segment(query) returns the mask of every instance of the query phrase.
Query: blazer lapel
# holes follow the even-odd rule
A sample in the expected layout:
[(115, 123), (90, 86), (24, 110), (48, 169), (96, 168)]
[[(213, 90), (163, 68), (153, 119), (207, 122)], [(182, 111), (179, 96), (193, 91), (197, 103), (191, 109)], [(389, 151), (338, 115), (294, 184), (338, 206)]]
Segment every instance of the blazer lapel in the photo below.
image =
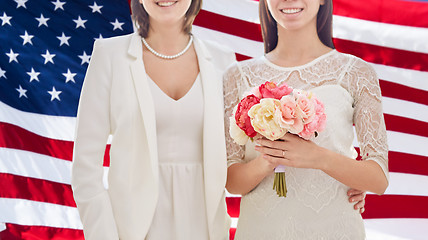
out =
[(149, 147), (151, 163), (155, 183), (159, 182), (158, 181), (158, 160), (157, 147), (156, 126), (155, 111), (152, 97), (143, 60), (142, 57), (143, 55), (141, 39), (139, 35), (136, 32), (132, 37), (128, 51), (128, 54), (134, 57), (135, 59), (130, 66), (139, 104), (143, 119), (146, 133), (147, 140)]
[(203, 89), (204, 99), (204, 116), (203, 139), (203, 152), (205, 195), (209, 231), (212, 237), (213, 225), (220, 202), (223, 196), (226, 179), (226, 168), (227, 170), (225, 147), (224, 124), (224, 120), (223, 116), (224, 112), (223, 102), (222, 77), (222, 72), (217, 69), (211, 61), (212, 57), (204, 44), (199, 39), (195, 39), (195, 48), (198, 58), (199, 65)]

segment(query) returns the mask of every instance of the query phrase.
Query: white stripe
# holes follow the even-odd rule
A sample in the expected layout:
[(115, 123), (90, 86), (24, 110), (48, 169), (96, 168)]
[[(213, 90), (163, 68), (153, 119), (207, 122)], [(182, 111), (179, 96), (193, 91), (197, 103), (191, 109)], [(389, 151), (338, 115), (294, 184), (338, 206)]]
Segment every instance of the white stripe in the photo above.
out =
[(383, 103), (383, 109), (384, 113), (403, 117), (417, 120), (421, 121), (426, 122), (428, 123), (428, 105), (421, 104), (403, 100), (392, 98), (387, 97), (383, 97), (382, 101)]
[(0, 198), (0, 218), (0, 222), (12, 223), (22, 225), (33, 225), (53, 227), (59, 228), (82, 229), (82, 225), (77, 208), (48, 203), (39, 202), (27, 200), (10, 198)]
[(233, 51), (237, 53), (252, 57), (257, 57), (263, 55), (263, 43), (261, 42), (251, 40), (239, 37), (234, 35), (228, 34), (221, 32), (198, 26), (193, 26), (192, 31), (194, 35), (201, 39), (214, 41), (218, 43), (228, 47)]
[(428, 91), (428, 72), (419, 71), (415, 70), (400, 68), (378, 64), (370, 63), (374, 68), (377, 74), (379, 79), (403, 85), (421, 90)]
[(420, 187), (423, 186), (428, 186), (428, 176), (424, 175), (410, 174), (402, 173), (390, 172), (390, 176), (389, 185), (385, 193), (385, 194), (396, 195), (400, 195), (423, 196), (428, 196), (428, 187)]
[(238, 220), (238, 218), (231, 218), (231, 228), (237, 228)]
[[(0, 148), (0, 172), (27, 177), (46, 180), (69, 185), (71, 184), (71, 174), (72, 162), (48, 156), (26, 151), (4, 148)], [(103, 183), (105, 188), (108, 188), (107, 178), (108, 174), (108, 167), (103, 167), (104, 169)]]
[[(398, 218), (389, 218), (387, 219), (366, 219), (364, 220), (367, 237), (367, 240), (386, 240), (384, 239), (393, 240), (427, 240), (427, 233), (428, 219), (424, 218), (420, 219)], [(395, 207), (399, 208), (399, 204)], [(392, 208), (391, 211), (395, 211)]]
[(389, 149), (391, 151), (406, 153), (424, 156), (428, 156), (428, 138), (415, 135), (398, 132), (391, 131), (387, 131), (387, 134)]
[(0, 122), (4, 122), (13, 124), (32, 132), (39, 135), (50, 138), (60, 140), (73, 141), (74, 132), (75, 128), (75, 117), (69, 117), (51, 116), (47, 115), (24, 112), (11, 107), (0, 101)]
[(428, 53), (428, 29), (422, 28), (398, 25), (364, 20), (342, 16), (334, 15), (333, 20), (333, 37), (338, 38), (375, 45), (404, 50), (424, 53)]
[(204, 1), (203, 4), (202, 9), (219, 14), (225, 16), (238, 19), (245, 21), (259, 24), (258, 5), (258, 1), (248, 0), (213, 0), (209, 1)]

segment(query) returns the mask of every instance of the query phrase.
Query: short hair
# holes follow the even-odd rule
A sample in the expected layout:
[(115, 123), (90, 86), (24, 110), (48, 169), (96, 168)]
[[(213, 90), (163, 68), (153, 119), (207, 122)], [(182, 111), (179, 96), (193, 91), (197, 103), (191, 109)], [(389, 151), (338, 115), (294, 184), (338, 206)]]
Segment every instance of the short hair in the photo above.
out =
[[(147, 12), (139, 1), (140, 0), (131, 0), (131, 4), (132, 18), (139, 27), (138, 28), (139, 35), (144, 38), (148, 37), (149, 25), (149, 16)], [(195, 18), (199, 12), (202, 6), (202, 0), (192, 0), (191, 4), (185, 15), (185, 21), (183, 27), (183, 31), (186, 33), (190, 33), (192, 29), (192, 25)]]

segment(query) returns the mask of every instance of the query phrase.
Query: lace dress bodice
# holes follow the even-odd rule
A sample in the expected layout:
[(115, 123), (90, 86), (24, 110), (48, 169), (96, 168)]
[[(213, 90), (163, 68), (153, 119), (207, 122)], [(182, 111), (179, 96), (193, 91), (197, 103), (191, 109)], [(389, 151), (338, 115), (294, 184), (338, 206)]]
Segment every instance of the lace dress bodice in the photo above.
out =
[[(248, 90), (269, 80), (278, 84), (284, 82), (296, 89), (310, 90), (324, 103), (327, 120), (326, 128), (317, 137), (312, 139), (316, 144), (351, 158), (355, 159), (358, 155), (353, 145), (354, 135), (354, 124), (362, 160), (372, 160), (379, 164), (388, 179), (388, 151), (381, 99), (381, 92), (376, 74), (371, 66), (359, 58), (332, 50), (307, 64), (301, 66), (288, 68), (275, 65), (264, 57), (236, 63), (225, 73), (224, 84), (226, 133), (229, 133), (229, 119), (233, 110)], [(285, 172), (288, 191), (286, 198), (280, 198), (272, 188), (274, 174), (267, 177), (254, 189), (241, 198), (241, 210), (235, 239), (364, 239), (365, 235), (363, 222), (361, 216), (348, 201), (346, 193), (349, 188), (320, 170), (287, 167)], [(257, 156), (251, 141), (245, 146), (236, 145), (230, 135), (226, 134), (228, 166), (238, 162), (249, 162)]]

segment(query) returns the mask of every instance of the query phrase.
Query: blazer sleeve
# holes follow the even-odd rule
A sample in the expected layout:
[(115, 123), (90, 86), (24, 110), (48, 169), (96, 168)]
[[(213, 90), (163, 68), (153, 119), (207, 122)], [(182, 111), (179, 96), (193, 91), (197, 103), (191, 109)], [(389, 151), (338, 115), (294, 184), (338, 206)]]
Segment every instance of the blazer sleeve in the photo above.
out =
[(110, 105), (111, 73), (111, 60), (107, 53), (108, 49), (102, 39), (95, 42), (91, 60), (88, 67), (81, 93), (78, 111), (73, 155), (72, 176), (71, 182), (74, 196), (83, 226), (85, 238), (87, 240), (104, 239), (102, 240), (119, 239), (113, 211), (108, 192), (103, 185), (103, 177), (104, 171), (103, 162), (106, 144), (110, 131)]

